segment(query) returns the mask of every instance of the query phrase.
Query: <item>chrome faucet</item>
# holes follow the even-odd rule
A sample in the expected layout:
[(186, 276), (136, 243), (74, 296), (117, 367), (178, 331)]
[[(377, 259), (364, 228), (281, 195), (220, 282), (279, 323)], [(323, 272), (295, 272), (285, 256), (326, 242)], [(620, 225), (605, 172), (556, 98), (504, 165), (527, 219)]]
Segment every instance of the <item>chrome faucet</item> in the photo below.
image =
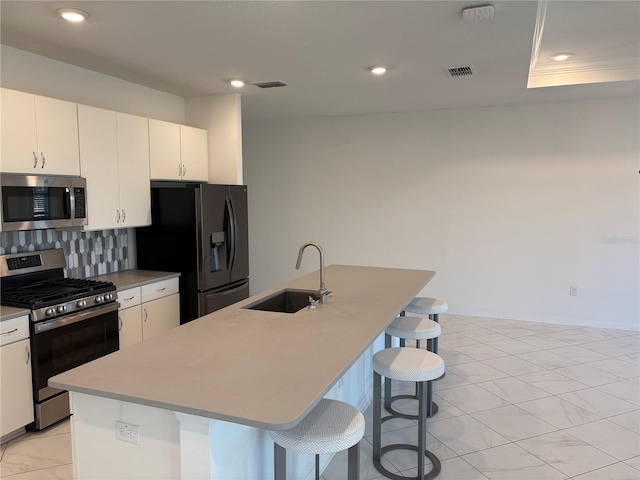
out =
[(330, 292), (326, 289), (325, 280), (325, 272), (324, 253), (322, 247), (317, 243), (312, 241), (308, 241), (303, 244), (300, 248), (297, 259), (296, 265), (295, 269), (300, 269), (303, 253), (306, 247), (311, 246), (315, 247), (319, 251), (320, 261), (320, 288), (318, 292), (321, 298), (320, 300), (322, 304), (326, 304), (327, 296)]

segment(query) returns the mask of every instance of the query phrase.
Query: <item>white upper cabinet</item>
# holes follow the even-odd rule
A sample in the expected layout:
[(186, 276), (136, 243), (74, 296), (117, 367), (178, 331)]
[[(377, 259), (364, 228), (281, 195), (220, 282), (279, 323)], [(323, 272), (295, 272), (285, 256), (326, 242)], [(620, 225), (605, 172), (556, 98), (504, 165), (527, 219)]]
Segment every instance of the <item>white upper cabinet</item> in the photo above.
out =
[(180, 180), (182, 175), (182, 167), (180, 157), (180, 125), (153, 119), (149, 119), (149, 137), (150, 159), (150, 175), (151, 179), (171, 180)]
[(151, 224), (150, 200), (148, 133), (147, 119), (78, 104), (81, 173), (87, 182), (88, 225), (84, 230), (97, 230), (147, 225)]
[(149, 142), (149, 120), (145, 118), (121, 113), (117, 113), (117, 135), (119, 184), (121, 219), (121, 226), (126, 227), (151, 225)]
[(189, 181), (208, 181), (208, 160), (207, 131), (205, 130), (188, 126), (180, 125), (180, 136), (182, 169), (182, 180)]
[(78, 105), (81, 175), (86, 178), (87, 188), (88, 225), (84, 229), (93, 230), (119, 228), (119, 198), (117, 148), (117, 129), (115, 112), (82, 105)]
[(2, 139), (2, 162), (0, 170), (7, 173), (80, 175), (78, 140), (77, 105), (73, 103), (2, 88), (2, 99), (1, 103), (2, 117), (1, 135)]
[(159, 180), (192, 181), (208, 182), (207, 134), (205, 130), (157, 120), (149, 119), (150, 179)]

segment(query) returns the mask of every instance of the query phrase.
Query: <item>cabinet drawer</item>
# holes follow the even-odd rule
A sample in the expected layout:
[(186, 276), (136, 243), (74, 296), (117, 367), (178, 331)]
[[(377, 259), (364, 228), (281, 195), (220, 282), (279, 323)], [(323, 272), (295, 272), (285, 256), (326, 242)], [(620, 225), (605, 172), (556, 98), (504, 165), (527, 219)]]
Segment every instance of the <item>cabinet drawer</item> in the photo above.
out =
[(141, 291), (140, 287), (135, 287), (129, 289), (118, 291), (118, 302), (121, 304), (120, 309), (125, 309), (137, 305), (141, 304)]
[(176, 277), (145, 285), (141, 286), (142, 301), (143, 303), (147, 302), (173, 294), (178, 293), (179, 289), (179, 279)]
[(6, 345), (29, 337), (29, 315), (22, 316), (0, 322), (0, 345)]

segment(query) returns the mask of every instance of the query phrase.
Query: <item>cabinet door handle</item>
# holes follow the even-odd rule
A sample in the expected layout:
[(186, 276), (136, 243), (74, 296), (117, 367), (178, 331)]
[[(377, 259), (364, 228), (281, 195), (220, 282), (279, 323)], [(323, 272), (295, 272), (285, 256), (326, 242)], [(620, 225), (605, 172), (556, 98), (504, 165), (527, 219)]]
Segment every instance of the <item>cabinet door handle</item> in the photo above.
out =
[(25, 346), (25, 351), (27, 355), (26, 362), (24, 363), (29, 364), (30, 358), (30, 352), (28, 346)]
[(42, 151), (41, 153), (42, 160), (42, 164), (41, 168), (44, 169), (45, 165), (45, 162), (46, 160), (44, 155)]
[(19, 329), (17, 328), (14, 329), (7, 332), (0, 333), (0, 335), (6, 335), (11, 334), (17, 331)]
[(179, 170), (178, 175), (181, 176), (182, 176), (182, 167), (179, 163)]
[(118, 331), (120, 332), (122, 329), (123, 324), (122, 320), (120, 316), (118, 316), (119, 324)]
[(122, 211), (122, 222), (124, 223), (126, 218), (126, 214), (123, 208)]
[(148, 313), (145, 307), (144, 311), (145, 317), (144, 316), (144, 321), (146, 322), (148, 317)]
[(118, 210), (116, 210), (117, 214), (116, 219), (116, 223), (120, 223), (120, 211)]
[(182, 175), (185, 176), (186, 174), (186, 167), (187, 166), (183, 165), (183, 171)]
[(38, 163), (38, 160), (37, 155), (35, 151), (33, 151), (34, 160), (34, 164), (33, 168), (36, 168)]

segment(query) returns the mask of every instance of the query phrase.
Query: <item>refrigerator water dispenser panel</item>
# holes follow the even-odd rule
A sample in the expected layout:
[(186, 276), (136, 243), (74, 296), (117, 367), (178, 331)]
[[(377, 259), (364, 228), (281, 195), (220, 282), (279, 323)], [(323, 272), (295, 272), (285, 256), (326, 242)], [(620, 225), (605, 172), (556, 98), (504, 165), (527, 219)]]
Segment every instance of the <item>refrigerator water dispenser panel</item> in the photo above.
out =
[(225, 232), (224, 231), (220, 232), (215, 232), (211, 234), (210, 239), (210, 247), (211, 251), (210, 256), (210, 271), (214, 271), (223, 270), (225, 262), (221, 264), (220, 259), (221, 255), (224, 261), (226, 251), (221, 248), (225, 245)]

